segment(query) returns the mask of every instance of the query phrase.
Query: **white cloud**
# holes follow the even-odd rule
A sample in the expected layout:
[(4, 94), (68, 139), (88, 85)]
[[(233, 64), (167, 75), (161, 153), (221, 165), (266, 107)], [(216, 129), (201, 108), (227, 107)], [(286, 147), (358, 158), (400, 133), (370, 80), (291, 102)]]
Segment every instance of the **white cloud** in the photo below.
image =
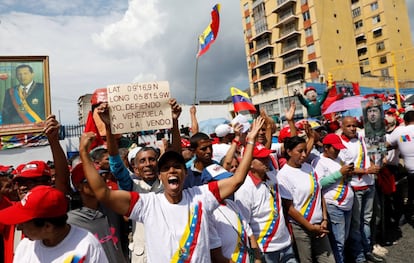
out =
[(128, 9), (121, 20), (106, 26), (102, 32), (98, 34), (94, 34), (92, 38), (97, 45), (107, 50), (120, 50), (133, 51), (143, 47), (144, 45), (153, 40), (153, 38), (158, 36), (164, 33), (165, 26), (163, 24), (163, 18), (165, 15), (161, 8), (163, 6), (156, 6), (157, 1), (130, 1)]

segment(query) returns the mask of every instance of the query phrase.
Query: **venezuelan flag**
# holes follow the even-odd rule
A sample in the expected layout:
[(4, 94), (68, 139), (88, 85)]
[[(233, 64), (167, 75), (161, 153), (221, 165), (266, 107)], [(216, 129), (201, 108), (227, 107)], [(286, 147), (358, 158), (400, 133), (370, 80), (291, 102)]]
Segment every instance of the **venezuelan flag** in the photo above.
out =
[(234, 107), (234, 111), (237, 113), (241, 111), (248, 111), (251, 113), (256, 113), (256, 109), (255, 107), (249, 98), (248, 94), (234, 87), (231, 87), (231, 94)]
[(206, 52), (207, 52), (210, 46), (216, 39), (218, 34), (220, 21), (220, 14), (219, 16), (220, 8), (220, 4), (216, 4), (211, 12), (211, 16), (212, 18), (211, 23), (210, 23), (199, 37), (199, 50), (197, 54), (197, 58), (204, 54)]

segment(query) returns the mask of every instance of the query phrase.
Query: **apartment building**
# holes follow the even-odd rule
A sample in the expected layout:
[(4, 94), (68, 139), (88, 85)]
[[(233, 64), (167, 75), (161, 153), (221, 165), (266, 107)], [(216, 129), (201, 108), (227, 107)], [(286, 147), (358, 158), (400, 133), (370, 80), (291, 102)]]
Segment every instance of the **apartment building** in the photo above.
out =
[(414, 53), (406, 4), (406, 0), (240, 0), (244, 33), (247, 65), (248, 65), (250, 91), (253, 103), (265, 108), (271, 114), (281, 114), (288, 104), (288, 97), (293, 95), (295, 88), (300, 90), (308, 83), (326, 83), (329, 72), (333, 76), (333, 80), (340, 81), (358, 82), (360, 86), (377, 88), (382, 87), (395, 87), (395, 80), (398, 80), (401, 88), (413, 86), (414, 72)]

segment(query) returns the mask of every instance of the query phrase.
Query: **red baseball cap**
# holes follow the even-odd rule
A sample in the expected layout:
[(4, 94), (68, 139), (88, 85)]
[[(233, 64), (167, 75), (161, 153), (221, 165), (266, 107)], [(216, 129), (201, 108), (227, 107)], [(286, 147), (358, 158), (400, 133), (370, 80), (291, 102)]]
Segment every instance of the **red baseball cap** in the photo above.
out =
[(51, 177), (51, 170), (47, 163), (43, 161), (32, 161), (24, 165), (19, 165), (16, 169), (16, 175), (13, 180), (17, 179), (22, 178), (34, 178), (38, 177), (47, 176)]
[(312, 90), (316, 92), (316, 89), (314, 87), (310, 86), (308, 87), (304, 90), (304, 95), (306, 95), (306, 93)]
[(17, 202), (7, 208), (0, 210), (0, 223), (7, 225), (13, 225), (27, 222), (35, 218), (53, 218), (62, 216), (66, 214), (68, 205), (68, 202), (64, 194), (60, 191), (50, 186), (45, 186), (36, 186), (25, 195), (20, 202)]
[(339, 150), (347, 148), (343, 145), (342, 141), (338, 135), (333, 133), (328, 133), (324, 138), (322, 142), (325, 145), (332, 145), (335, 149)]
[(80, 161), (73, 166), (72, 165), (71, 176), (72, 183), (75, 187), (76, 186), (79, 184), (86, 178), (84, 173), (83, 168), (82, 161), (81, 163)]
[(275, 152), (267, 148), (262, 144), (258, 143), (256, 143), (253, 152), (253, 158), (264, 158), (268, 157), (271, 153)]
[(288, 124), (287, 126), (283, 127), (280, 131), (279, 133), (278, 140), (279, 143), (283, 143), (283, 141), (287, 138), (291, 137), (291, 130)]
[(92, 95), (91, 100), (91, 105), (95, 105), (103, 102), (107, 102), (108, 101), (107, 94), (107, 88), (98, 88), (100, 89), (96, 89)]

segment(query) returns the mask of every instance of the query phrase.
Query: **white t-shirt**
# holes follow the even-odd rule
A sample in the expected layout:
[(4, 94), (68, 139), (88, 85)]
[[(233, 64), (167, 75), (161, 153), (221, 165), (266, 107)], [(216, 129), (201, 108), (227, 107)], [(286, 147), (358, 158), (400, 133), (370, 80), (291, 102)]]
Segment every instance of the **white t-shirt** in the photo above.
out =
[[(355, 168), (368, 169), (371, 165), (370, 158), (369, 158), (367, 149), (364, 140), (363, 133), (358, 131), (358, 138), (354, 138), (350, 140), (343, 136), (341, 136), (342, 143), (346, 146), (346, 149), (342, 149), (339, 154), (339, 158), (343, 161), (344, 164), (348, 164), (353, 163)], [(368, 174), (366, 175), (353, 175), (350, 183), (352, 187), (361, 187), (365, 186), (374, 185), (375, 181), (373, 174)]]
[(170, 204), (163, 193), (157, 194), (153, 193), (139, 194), (135, 192), (131, 192), (131, 198), (136, 202), (131, 204), (132, 210), (129, 218), (143, 223), (145, 228), (145, 238), (147, 246), (147, 250), (148, 262), (175, 262), (188, 260), (192, 262), (210, 262), (210, 254), (208, 230), (208, 214), (212, 213), (218, 206), (218, 200), (213, 193), (218, 194), (217, 181), (210, 184), (184, 189), (182, 200), (177, 204)]
[[(348, 211), (352, 209), (354, 193), (349, 183), (341, 177), (334, 183), (321, 190), (324, 196), (326, 203), (332, 204), (345, 211)], [(319, 177), (319, 181), (324, 178), (340, 170), (341, 166), (339, 158), (333, 160), (321, 154), (321, 155), (311, 163)]]
[(107, 258), (103, 249), (96, 237), (95, 237), (88, 231), (84, 229), (71, 225), (71, 229), (68, 235), (57, 245), (53, 247), (46, 247), (41, 240), (36, 240), (32, 241), (25, 237), (19, 244), (16, 250), (13, 262), (19, 263), (23, 262), (28, 263), (51, 263), (74, 262), (79, 262), (75, 260), (83, 259), (85, 263), (108, 262)]
[(414, 173), (414, 124), (406, 126), (400, 126), (395, 129), (390, 135), (388, 139), (389, 143), (393, 146), (397, 146), (400, 151), (402, 155), (404, 160), (404, 164), (409, 173)]
[(235, 193), (235, 201), (240, 208), (241, 214), (247, 221), (252, 229), (253, 233), (257, 239), (257, 242), (260, 248), (264, 252), (273, 252), (281, 250), (291, 245), (291, 238), (285, 223), (285, 219), (282, 206), (281, 199), (279, 192), (279, 187), (276, 181), (276, 177), (272, 173), (268, 173), (268, 179), (264, 182), (250, 175), (248, 175), (243, 184)]
[(246, 221), (240, 213), (240, 209), (236, 203), (231, 200), (227, 199), (225, 201), (225, 205), (221, 205), (216, 209), (215, 209), (210, 221), (210, 232), (213, 236), (213, 232), (220, 240), (220, 245), (213, 246), (210, 242), (211, 249), (221, 246), (222, 254), (227, 258), (232, 259), (233, 262), (244, 263), (248, 263), (249, 260), (247, 248), (250, 247), (249, 238), (253, 233)]
[[(399, 165), (400, 155), (400, 150), (397, 148), (390, 150), (387, 151), (386, 161), (387, 159), (387, 164), (397, 166)], [(389, 142), (390, 136), (390, 134), (386, 134), (386, 138), (387, 142)], [(414, 150), (413, 151), (414, 153)]]
[[(277, 176), (279, 183), (281, 197), (288, 200), (292, 200), (294, 208), (302, 214), (306, 220), (307, 220), (312, 224), (319, 224), (323, 219), (321, 200), (321, 188), (318, 180), (318, 176), (311, 165), (307, 163), (303, 163), (301, 168), (295, 168), (285, 164), (279, 172)], [(295, 222), (294, 219), (290, 218), (290, 222)]]
[(221, 162), (222, 158), (224, 158), (231, 146), (230, 144), (222, 143), (212, 144), (212, 159), (219, 163)]

